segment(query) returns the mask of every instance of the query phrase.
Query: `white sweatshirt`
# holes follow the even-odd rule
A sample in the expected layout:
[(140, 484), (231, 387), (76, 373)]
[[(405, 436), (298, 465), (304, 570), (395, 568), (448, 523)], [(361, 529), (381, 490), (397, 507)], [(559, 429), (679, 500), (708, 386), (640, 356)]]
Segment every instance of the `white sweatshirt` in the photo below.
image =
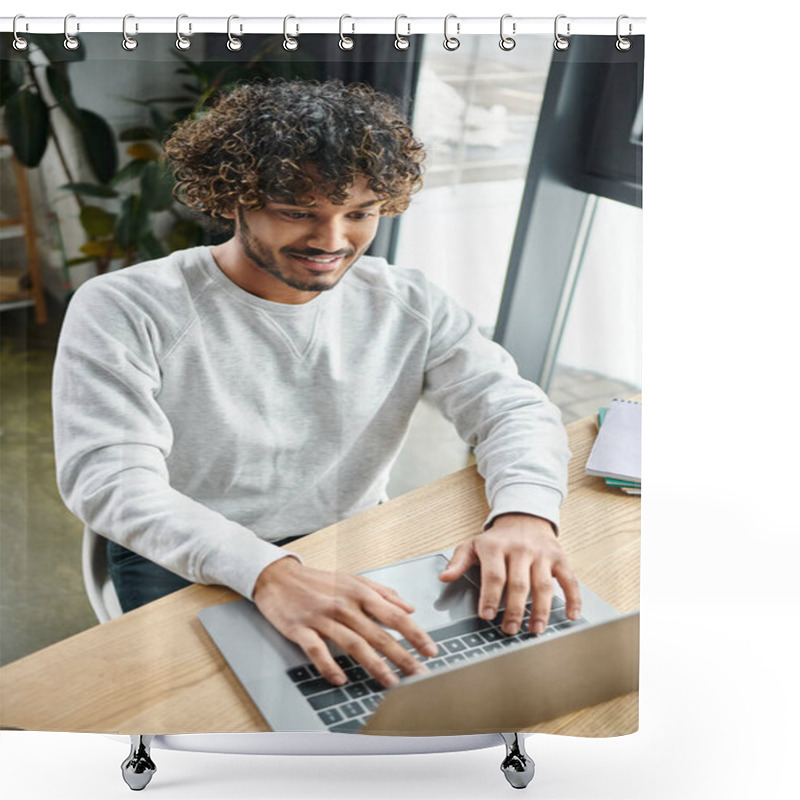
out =
[(363, 256), (336, 287), (299, 306), (274, 303), (245, 292), (220, 270), (207, 247), (198, 247), (89, 280), (74, 295), (65, 318), (54, 371), (53, 406), (58, 485), (67, 507), (94, 530), (193, 582), (223, 584), (250, 598), (259, 572), (286, 552), (269, 541), (312, 532), (374, 506), (384, 498), (390, 468), (400, 449), (413, 409), (424, 391), (474, 449), (493, 516), (509, 512), (536, 514), (556, 524), (566, 485), (567, 443), (559, 412), (537, 386), (520, 378), (509, 354), (480, 334), (470, 316), (417, 270), (389, 267), (384, 260)]

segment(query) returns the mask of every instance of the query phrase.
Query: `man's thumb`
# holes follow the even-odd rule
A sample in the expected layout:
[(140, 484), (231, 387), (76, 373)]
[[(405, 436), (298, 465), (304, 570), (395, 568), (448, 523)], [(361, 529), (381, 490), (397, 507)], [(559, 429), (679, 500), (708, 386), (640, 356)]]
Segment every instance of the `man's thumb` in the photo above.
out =
[(476, 560), (473, 548), (469, 545), (461, 545), (455, 552), (447, 568), (440, 573), (439, 577), (440, 581), (449, 582), (459, 579)]

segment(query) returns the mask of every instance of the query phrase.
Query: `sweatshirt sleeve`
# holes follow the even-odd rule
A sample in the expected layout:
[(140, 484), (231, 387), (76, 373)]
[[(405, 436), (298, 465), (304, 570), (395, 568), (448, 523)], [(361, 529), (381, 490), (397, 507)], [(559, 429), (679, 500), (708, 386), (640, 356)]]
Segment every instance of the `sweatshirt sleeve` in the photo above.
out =
[(172, 488), (166, 461), (174, 441), (170, 423), (157, 401), (161, 383), (159, 360), (162, 338), (149, 318), (110, 275), (84, 283), (71, 300), (59, 340), (53, 378), (53, 409), (56, 470), (59, 489), (67, 507), (94, 531), (134, 551), (193, 582), (223, 584), (251, 599), (256, 579), (263, 569), (289, 552), (257, 537), (255, 533)]
[(558, 409), (537, 385), (520, 377), (515, 362), (507, 351), (481, 334), (473, 318), (436, 286), (430, 285), (432, 324), (430, 345), (425, 378), (426, 394), (455, 426), (462, 439), (474, 448), (478, 470), (485, 480), (487, 498), (491, 511), (484, 525), (489, 526), (497, 515), (508, 513), (526, 513), (546, 518), (558, 528), (561, 503), (566, 495), (567, 467), (570, 456), (566, 432)]

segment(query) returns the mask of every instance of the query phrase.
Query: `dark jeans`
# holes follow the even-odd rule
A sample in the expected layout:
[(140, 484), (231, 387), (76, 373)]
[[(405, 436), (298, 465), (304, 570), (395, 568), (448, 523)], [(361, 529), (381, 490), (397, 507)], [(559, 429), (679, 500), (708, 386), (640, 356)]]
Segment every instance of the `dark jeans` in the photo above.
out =
[[(107, 558), (108, 570), (115, 588), (122, 610), (126, 612), (191, 585), (189, 581), (172, 572), (110, 540), (107, 544)], [(296, 536), (287, 538), (274, 543), (278, 545), (284, 545), (303, 537)]]
[(128, 549), (110, 540), (107, 544), (107, 554), (108, 570), (115, 588), (123, 612), (129, 611), (173, 592), (191, 585), (189, 581)]

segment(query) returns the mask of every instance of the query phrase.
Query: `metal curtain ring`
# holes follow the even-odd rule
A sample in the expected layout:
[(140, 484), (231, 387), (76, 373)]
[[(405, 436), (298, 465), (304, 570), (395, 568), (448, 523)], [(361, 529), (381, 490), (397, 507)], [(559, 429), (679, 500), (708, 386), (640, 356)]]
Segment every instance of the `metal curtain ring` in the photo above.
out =
[[(502, 50), (507, 51), (513, 50), (516, 45), (515, 39), (510, 36), (505, 35), (504, 30), (505, 19), (512, 18), (512, 14), (505, 14), (501, 16), (500, 25), (500, 39), (499, 46)], [(512, 23), (512, 33), (516, 34), (516, 23)]]
[[(340, 17), (339, 24), (339, 35), (340, 37), (338, 45), (341, 50), (345, 51), (349, 51), (353, 49), (355, 44), (354, 39), (343, 34), (343, 23), (345, 19), (352, 19), (351, 15), (345, 14)], [(351, 23), (351, 32), (355, 31), (354, 23)]]
[[(399, 23), (400, 19), (407, 19), (407, 15), (398, 15), (395, 19), (395, 39), (394, 46), (397, 50), (402, 51), (406, 50), (410, 47), (410, 42), (408, 38), (404, 37), (399, 34)], [(407, 36), (410, 35), (410, 24), (407, 22)]]
[[(181, 33), (180, 26), (181, 20), (189, 16), (186, 14), (179, 14), (176, 19), (176, 48), (180, 50), (188, 50), (192, 42), (188, 38)], [(191, 23), (189, 23), (189, 31), (191, 34)]]
[[(554, 28), (554, 48), (559, 51), (565, 51), (569, 46), (569, 40), (559, 34), (559, 20), (566, 19), (566, 15), (560, 14), (555, 17)], [(571, 26), (569, 22), (567, 22), (567, 37), (571, 35)]]
[[(24, 15), (19, 14), (14, 16), (12, 29), (13, 35), (13, 42), (12, 44), (15, 50), (20, 51), (26, 50), (28, 46), (28, 41), (17, 33), (17, 24), (19, 19), (25, 19)], [(26, 32), (29, 24), (25, 23)]]
[[(138, 41), (134, 38), (128, 35), (127, 30), (127, 21), (130, 19), (135, 19), (134, 15), (130, 14), (124, 15), (122, 27), (123, 38), (121, 43), (123, 48), (127, 51), (133, 51), (138, 45)], [(135, 22), (135, 30), (138, 31), (138, 24)]]
[[(68, 31), (68, 24), (70, 19), (77, 16), (74, 14), (67, 14), (64, 19), (64, 40), (63, 44), (64, 48), (70, 51), (77, 50), (80, 45), (79, 40), (75, 37), (70, 35)], [(79, 24), (76, 24), (76, 31), (79, 30)]]
[[(617, 18), (616, 29), (617, 40), (615, 45), (618, 50), (624, 52), (629, 50), (632, 44), (630, 39), (626, 38), (621, 35), (621, 21), (624, 19), (629, 19), (627, 15), (621, 15)], [(632, 25), (628, 22), (628, 35), (632, 34)]]
[[(283, 29), (284, 37), (283, 48), (288, 51), (295, 51), (298, 47), (298, 40), (288, 35), (288, 21), (297, 18), (291, 15), (287, 15), (284, 19), (284, 24)], [(299, 25), (296, 24), (296, 29), (295, 34), (299, 33)]]
[[(460, 46), (460, 40), (456, 37), (452, 37), (448, 35), (448, 24), (450, 19), (457, 19), (456, 14), (449, 14), (445, 17), (444, 24), (444, 36), (443, 47), (449, 51), (456, 51)], [(456, 34), (460, 33), (460, 23), (456, 22)]]
[[(235, 52), (241, 49), (242, 45), (241, 39), (237, 38), (232, 35), (231, 28), (232, 21), (240, 18), (235, 15), (228, 16), (227, 25), (227, 32), (228, 40), (226, 45), (229, 51)], [(242, 31), (242, 26), (240, 23), (240, 35)]]

